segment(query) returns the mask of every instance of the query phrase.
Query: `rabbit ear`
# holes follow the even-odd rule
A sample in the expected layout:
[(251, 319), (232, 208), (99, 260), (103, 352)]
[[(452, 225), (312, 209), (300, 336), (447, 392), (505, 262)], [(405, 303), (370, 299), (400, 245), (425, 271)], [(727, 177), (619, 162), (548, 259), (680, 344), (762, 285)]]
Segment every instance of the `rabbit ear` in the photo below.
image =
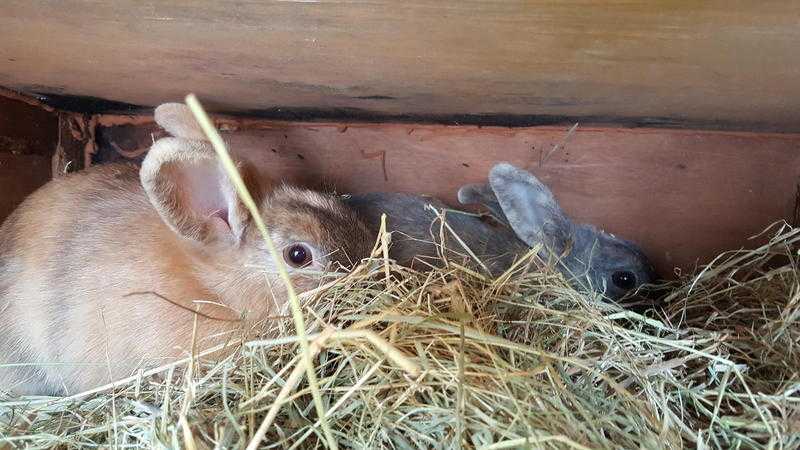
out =
[(469, 184), (461, 187), (458, 192), (458, 201), (462, 204), (481, 204), (488, 208), (492, 214), (499, 220), (508, 224), (508, 220), (495, 195), (489, 185), (483, 184)]
[(506, 163), (500, 163), (493, 167), (489, 175), (490, 185), (510, 225), (520, 239), (531, 246), (541, 243), (557, 254), (563, 254), (572, 238), (573, 232), (573, 226), (571, 222), (564, 214), (549, 189), (530, 173)]
[[(234, 243), (239, 241), (250, 218), (248, 212), (240, 200), (229, 178), (222, 168), (208, 142), (168, 137), (159, 140), (153, 145), (143, 162), (140, 172), (140, 179), (150, 201), (166, 224), (176, 233), (186, 238), (200, 242), (220, 241)], [(260, 192), (255, 179), (247, 167), (240, 165), (240, 171), (252, 195), (258, 199)]]
[(155, 122), (173, 136), (186, 139), (199, 140), (208, 140), (205, 134), (197, 122), (187, 105), (180, 103), (165, 103), (157, 107), (154, 112), (154, 118)]

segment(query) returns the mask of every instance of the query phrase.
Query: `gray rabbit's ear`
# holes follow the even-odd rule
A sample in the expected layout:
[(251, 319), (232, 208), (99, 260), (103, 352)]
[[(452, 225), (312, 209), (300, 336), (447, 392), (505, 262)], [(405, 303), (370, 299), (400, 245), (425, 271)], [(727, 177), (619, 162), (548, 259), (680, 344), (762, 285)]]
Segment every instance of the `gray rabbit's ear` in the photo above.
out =
[(568, 247), (573, 235), (573, 224), (565, 215), (556, 201), (551, 191), (534, 176), (528, 172), (507, 163), (500, 163), (493, 167), (489, 175), (489, 183), (510, 225), (520, 239), (531, 246), (541, 243), (557, 254), (563, 254)]
[(494, 217), (502, 222), (509, 223), (494, 193), (488, 184), (469, 184), (461, 187), (458, 192), (458, 201), (462, 204), (481, 204), (488, 208)]

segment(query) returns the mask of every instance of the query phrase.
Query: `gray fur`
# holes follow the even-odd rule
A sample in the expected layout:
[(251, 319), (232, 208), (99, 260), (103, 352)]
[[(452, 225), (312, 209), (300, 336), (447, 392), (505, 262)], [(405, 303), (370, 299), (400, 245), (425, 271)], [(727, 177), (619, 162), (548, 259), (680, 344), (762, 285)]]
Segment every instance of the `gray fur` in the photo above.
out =
[(489, 176), (489, 184), (507, 218), (509, 224), (519, 238), (530, 246), (542, 243), (550, 250), (560, 255), (567, 250), (573, 233), (571, 221), (567, 218), (554, 198), (550, 190), (529, 173), (507, 164), (498, 164), (491, 169)]
[(494, 192), (489, 185), (483, 184), (469, 184), (461, 187), (457, 194), (458, 201), (462, 204), (481, 204), (488, 208), (492, 215), (504, 224), (508, 225), (508, 220)]
[(512, 264), (514, 260), (528, 252), (529, 248), (514, 235), (512, 230), (500, 224), (494, 224), (472, 214), (449, 209), (445, 204), (435, 198), (399, 193), (370, 193), (361, 195), (354, 195), (344, 200), (347, 204), (357, 210), (362, 219), (377, 233), (383, 212), (387, 215), (387, 226), (392, 235), (391, 257), (402, 265), (415, 268), (423, 268), (429, 265), (434, 265), (440, 260), (441, 246), (440, 232), (441, 224), (436, 212), (427, 206), (429, 205), (439, 211), (444, 211), (447, 224), (466, 245), (466, 249), (445, 229), (445, 257), (463, 259), (470, 251), (476, 254), (494, 276), (499, 275)]
[[(546, 261), (557, 260), (559, 269), (576, 288), (603, 293), (609, 298), (619, 299), (642, 285), (654, 282), (656, 278), (653, 268), (646, 257), (635, 244), (608, 234), (591, 225), (573, 223), (563, 212), (549, 189), (531, 174), (506, 163), (496, 165), (490, 172), (488, 185), (473, 184), (464, 186), (457, 192), (460, 203), (482, 203), (503, 223), (494, 224), (468, 213), (450, 210), (439, 200), (427, 197), (394, 193), (375, 193), (352, 196), (345, 201), (356, 209), (365, 221), (377, 231), (382, 213), (387, 214), (388, 228), (393, 232), (391, 256), (402, 265), (414, 266), (416, 261), (435, 262), (440, 252), (440, 223), (435, 213), (426, 207), (430, 205), (440, 210), (447, 210), (446, 221), (455, 233), (489, 270), (495, 276), (506, 270), (514, 260), (528, 252), (533, 245), (544, 244), (539, 257)], [(445, 232), (448, 258), (470, 254), (457, 240)], [(613, 283), (613, 274), (628, 271), (636, 280), (633, 289), (623, 289)]]

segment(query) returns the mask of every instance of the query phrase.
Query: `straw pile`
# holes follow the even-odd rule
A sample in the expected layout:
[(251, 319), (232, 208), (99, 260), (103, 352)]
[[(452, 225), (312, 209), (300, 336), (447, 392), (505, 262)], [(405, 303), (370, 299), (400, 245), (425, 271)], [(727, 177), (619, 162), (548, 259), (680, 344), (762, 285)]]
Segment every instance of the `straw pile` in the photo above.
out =
[[(770, 242), (754, 251), (727, 252), (699, 274), (671, 286), (666, 310), (642, 316), (571, 289), (555, 271), (523, 263), (495, 281), (455, 264), (426, 273), (412, 272), (377, 256), (304, 303), (318, 386), (326, 413), (323, 421), (317, 415), (296, 338), (253, 340), (225, 359), (197, 356), (187, 363), (168, 366), (154, 376), (142, 376), (114, 389), (74, 399), (17, 399), (0, 404), (0, 440), (15, 448), (83, 448), (115, 446), (121, 448), (269, 448), (484, 448), (799, 448), (800, 439), (800, 274), (796, 262), (800, 229), (773, 228)], [(290, 320), (268, 324), (264, 336), (293, 334)]]

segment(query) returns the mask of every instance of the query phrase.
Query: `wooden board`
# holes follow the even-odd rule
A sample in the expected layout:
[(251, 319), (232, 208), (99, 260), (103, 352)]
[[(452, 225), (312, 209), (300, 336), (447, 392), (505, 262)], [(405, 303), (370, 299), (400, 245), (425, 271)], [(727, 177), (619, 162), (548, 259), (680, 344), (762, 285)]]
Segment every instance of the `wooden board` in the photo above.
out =
[(170, 0), (157, 2), (77, 0), (3, 0), (0, 9), (0, 84), (27, 91), (89, 96), (150, 106), (195, 92), (219, 108), (238, 111), (295, 108), (346, 115), (359, 111), (396, 114), (439, 115), (556, 115), (608, 120), (625, 117), (648, 123), (800, 132), (800, 2), (792, 0), (632, 1), (445, 1), (437, 0), (391, 1), (294, 0), (254, 2), (197, 0), (192, 2)]
[(51, 158), (58, 141), (58, 119), (56, 114), (17, 100), (0, 97), (0, 222), (28, 195), (51, 178)]
[(51, 179), (51, 158), (39, 155), (13, 155), (0, 152), (0, 189), (2, 193), (0, 197), (0, 223), (31, 193)]
[[(672, 273), (674, 266), (689, 270), (697, 263), (705, 263), (721, 251), (754, 245), (746, 239), (776, 220), (792, 218), (800, 168), (800, 134), (763, 134), (697, 131), (579, 127), (569, 136), (567, 128), (553, 127), (509, 128), (489, 127), (380, 124), (306, 124), (257, 121), (227, 121), (226, 126), (241, 128), (227, 136), (235, 153), (257, 165), (265, 175), (313, 186), (333, 188), (341, 192), (398, 191), (432, 194), (456, 205), (455, 194), (461, 184), (484, 181), (491, 166), (498, 161), (508, 161), (531, 170), (551, 187), (567, 213), (577, 220), (592, 223), (642, 244), (663, 274)], [(105, 117), (97, 134), (101, 145), (94, 161), (100, 163), (121, 160), (119, 150), (138, 160), (160, 130), (153, 124), (137, 118), (138, 124), (125, 124), (125, 119)]]

